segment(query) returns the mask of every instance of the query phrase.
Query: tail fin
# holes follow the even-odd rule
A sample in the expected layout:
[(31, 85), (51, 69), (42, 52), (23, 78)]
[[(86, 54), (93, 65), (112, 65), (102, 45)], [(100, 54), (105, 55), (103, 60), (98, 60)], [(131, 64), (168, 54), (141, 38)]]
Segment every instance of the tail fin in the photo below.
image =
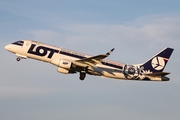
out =
[(153, 73), (158, 72), (163, 72), (164, 69), (174, 49), (170, 48), (166, 48), (159, 53), (143, 64), (142, 63), (141, 68), (145, 71), (149, 71)]

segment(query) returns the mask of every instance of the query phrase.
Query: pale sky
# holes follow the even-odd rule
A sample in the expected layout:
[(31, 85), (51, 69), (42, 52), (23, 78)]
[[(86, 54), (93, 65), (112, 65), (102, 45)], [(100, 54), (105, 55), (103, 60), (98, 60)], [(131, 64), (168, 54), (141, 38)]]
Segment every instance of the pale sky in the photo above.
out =
[[(180, 64), (179, 60), (180, 50), (180, 0), (153, 0), (149, 1), (141, 0), (113, 0), (109, 1), (105, 0), (41, 0), (0, 0), (0, 40), (1, 52), (0, 56), (1, 60), (0, 68), (0, 119), (3, 120), (111, 120), (117, 120), (119, 119), (126, 120), (180, 120), (180, 87), (179, 72)], [(79, 81), (79, 74), (69, 75), (65, 75), (57, 72), (57, 67), (50, 64), (30, 59), (18, 61), (17, 63), (15, 55), (6, 51), (3, 47), (8, 44), (21, 39), (27, 39), (34, 40), (78, 51), (92, 55), (96, 55), (104, 53), (115, 47), (115, 50), (108, 59), (130, 64), (142, 63), (166, 47), (171, 47), (175, 49), (165, 69), (166, 72), (172, 72), (169, 76), (172, 79), (168, 82), (148, 82), (128, 81), (104, 78), (87, 75), (84, 81)]]

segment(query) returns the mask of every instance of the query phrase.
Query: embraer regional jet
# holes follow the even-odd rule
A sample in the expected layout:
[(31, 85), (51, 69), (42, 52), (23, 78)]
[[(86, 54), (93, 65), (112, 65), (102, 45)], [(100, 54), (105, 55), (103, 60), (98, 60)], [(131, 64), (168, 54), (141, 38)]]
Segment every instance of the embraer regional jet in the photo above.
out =
[(101, 54), (96, 56), (92, 56), (82, 53), (63, 48), (48, 45), (40, 42), (28, 40), (22, 40), (15, 42), (6, 46), (5, 45), (5, 49), (13, 53), (17, 56), (17, 61), (20, 61), (22, 59), (30, 58), (42, 61), (53, 64), (53, 65), (57, 66), (57, 71), (64, 74), (73, 74), (79, 72), (80, 74), (79, 80), (84, 80), (86, 76), (86, 74), (100, 76), (110, 78), (120, 79), (131, 80), (135, 80), (156, 81), (167, 81), (171, 80), (165, 75), (171, 74), (167, 72), (163, 72), (164, 69), (174, 49), (170, 48), (166, 48), (147, 61), (141, 64), (129, 65), (120, 63), (105, 59), (105, 58), (109, 56), (114, 49), (111, 50), (105, 54)]

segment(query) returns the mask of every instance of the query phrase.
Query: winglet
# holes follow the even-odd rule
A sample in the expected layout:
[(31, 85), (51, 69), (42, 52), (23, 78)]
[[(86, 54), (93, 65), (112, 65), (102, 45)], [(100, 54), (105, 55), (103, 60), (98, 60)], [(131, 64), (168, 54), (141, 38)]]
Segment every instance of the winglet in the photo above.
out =
[(115, 48), (112, 49), (108, 52), (106, 54), (108, 57), (111, 53), (112, 52), (113, 52)]

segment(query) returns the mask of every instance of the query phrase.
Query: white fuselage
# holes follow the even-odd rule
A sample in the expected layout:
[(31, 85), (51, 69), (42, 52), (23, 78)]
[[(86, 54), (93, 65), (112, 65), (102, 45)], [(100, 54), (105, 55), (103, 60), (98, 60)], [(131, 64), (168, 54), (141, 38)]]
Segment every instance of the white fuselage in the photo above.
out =
[[(105, 54), (101, 54), (96, 56), (92, 56), (82, 53), (63, 48), (61, 48), (34, 41), (28, 40), (21, 40), (5, 46), (5, 49), (13, 53), (17, 56), (18, 56), (17, 61), (18, 61), (23, 58), (30, 58), (50, 63), (58, 67), (57, 71), (61, 73), (68, 74), (70, 74), (78, 72), (80, 73), (80, 80), (84, 80), (86, 76), (86, 74), (95, 75), (105, 77), (118, 79), (133, 80), (157, 81), (169, 81), (169, 78), (165, 77), (165, 75), (170, 74), (162, 72), (165, 66), (165, 64), (170, 56), (173, 50), (174, 49), (168, 48), (164, 49), (164, 50), (146, 62), (142, 64), (130, 65), (120, 63), (105, 59), (105, 58), (109, 56), (110, 54), (114, 49)], [(166, 52), (169, 57), (163, 56)]]
[[(18, 46), (13, 44), (9, 44), (6, 48), (8, 51), (12, 52), (18, 56), (22, 58), (30, 58), (46, 62), (53, 64), (57, 66), (58, 66), (54, 61), (63, 59), (71, 62), (74, 62), (83, 58), (93, 57), (92, 56), (78, 52), (77, 52), (63, 48), (61, 48), (34, 41), (27, 40), (23, 40), (24, 42), (23, 46)], [(90, 74), (97, 75), (105, 77), (120, 79), (126, 79), (126, 78), (123, 73), (122, 75), (122, 70), (124, 65), (120, 63), (108, 60), (103, 60), (102, 63), (104, 64), (96, 64), (91, 70)], [(82, 67), (84, 67), (83, 64)], [(112, 67), (115, 66), (117, 67)]]

